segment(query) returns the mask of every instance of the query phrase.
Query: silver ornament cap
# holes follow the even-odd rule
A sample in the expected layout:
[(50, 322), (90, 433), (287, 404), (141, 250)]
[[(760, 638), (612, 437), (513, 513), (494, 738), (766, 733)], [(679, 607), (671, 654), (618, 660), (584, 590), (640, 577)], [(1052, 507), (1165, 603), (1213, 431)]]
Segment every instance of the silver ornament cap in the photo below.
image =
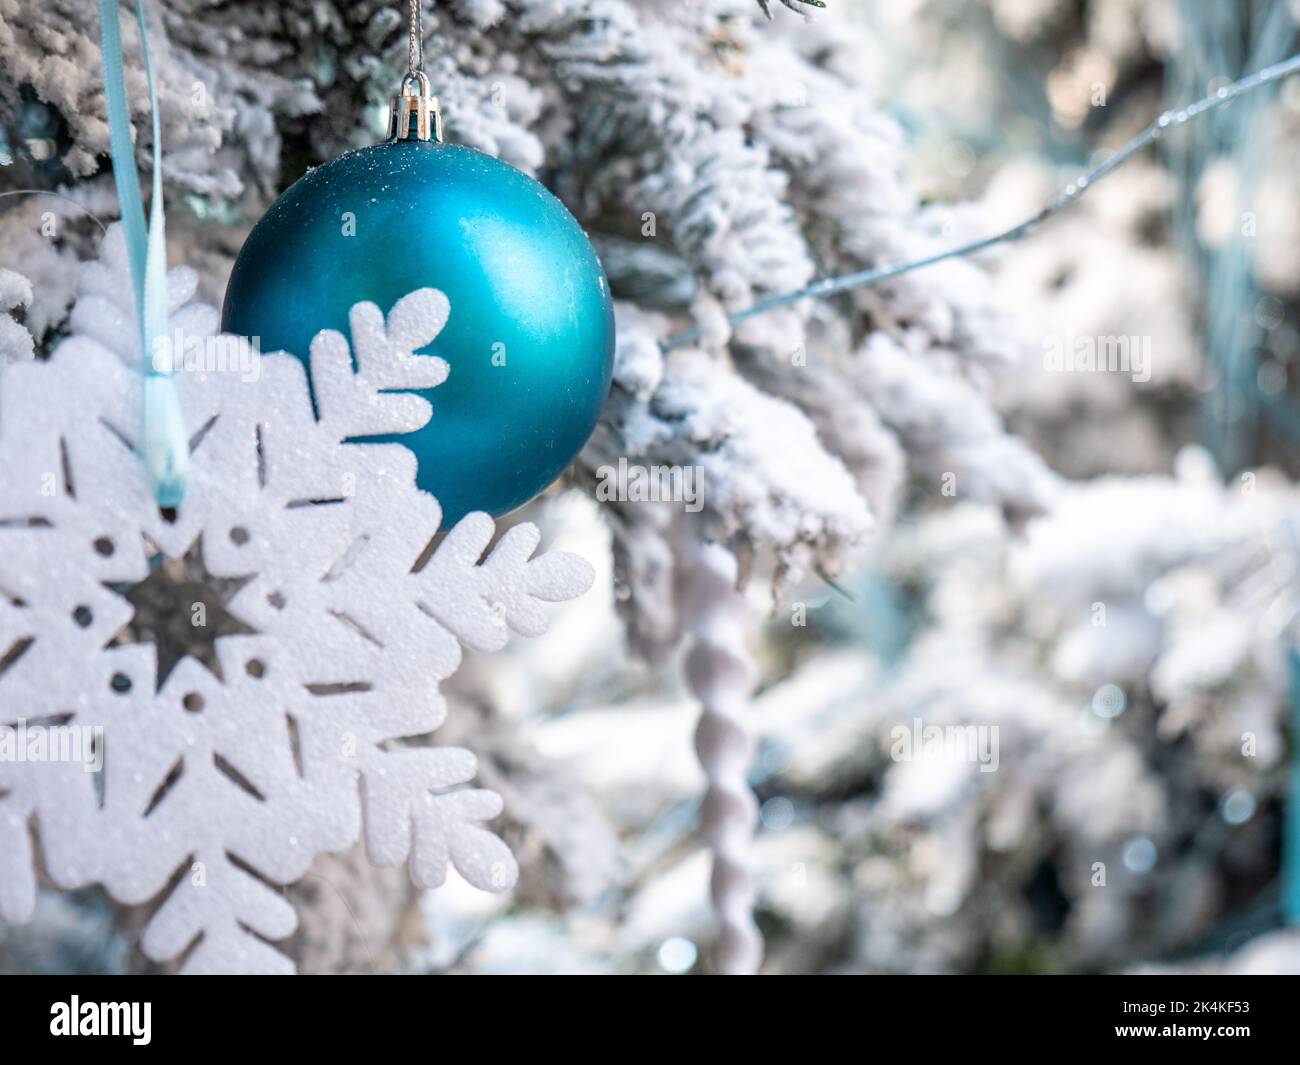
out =
[(388, 134), (389, 140), (434, 140), (441, 142), (443, 138), (441, 113), (438, 98), (432, 94), (429, 80), (423, 71), (409, 71), (403, 79), (400, 93), (391, 98)]

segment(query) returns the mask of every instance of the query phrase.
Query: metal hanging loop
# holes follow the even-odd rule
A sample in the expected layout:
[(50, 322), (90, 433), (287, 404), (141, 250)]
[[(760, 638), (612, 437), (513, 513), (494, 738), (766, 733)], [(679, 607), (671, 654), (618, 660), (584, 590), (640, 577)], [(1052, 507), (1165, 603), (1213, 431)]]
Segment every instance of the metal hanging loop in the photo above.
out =
[(389, 139), (402, 140), (443, 141), (442, 118), (437, 97), (432, 94), (429, 80), (422, 70), (410, 71), (403, 77), (400, 93), (391, 99), (388, 133)]

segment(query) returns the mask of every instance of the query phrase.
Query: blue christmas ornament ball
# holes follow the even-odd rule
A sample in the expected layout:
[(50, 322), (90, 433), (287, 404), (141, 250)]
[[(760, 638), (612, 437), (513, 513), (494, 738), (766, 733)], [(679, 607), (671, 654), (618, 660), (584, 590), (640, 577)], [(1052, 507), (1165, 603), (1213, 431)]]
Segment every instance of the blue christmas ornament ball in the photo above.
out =
[(450, 319), (441, 334), (423, 352), (445, 358), (451, 369), (445, 383), (425, 394), (435, 410), (429, 423), (413, 433), (388, 438), (411, 448), (418, 460), (418, 484), (439, 498), (445, 528), (473, 509), (500, 516), (544, 491), (574, 459), (594, 429), (610, 389), (615, 331), (608, 282), (586, 234), (560, 201), (539, 183), (506, 163), (466, 147), (413, 139), (396, 140), (356, 150), (309, 172), (284, 193), (253, 228), (235, 263), (223, 305), (223, 331), (258, 338), (261, 351), (287, 350), (308, 365), (311, 339), (324, 327), (348, 333), (348, 310), (364, 299), (386, 310), (417, 287), (436, 287), (450, 299)]

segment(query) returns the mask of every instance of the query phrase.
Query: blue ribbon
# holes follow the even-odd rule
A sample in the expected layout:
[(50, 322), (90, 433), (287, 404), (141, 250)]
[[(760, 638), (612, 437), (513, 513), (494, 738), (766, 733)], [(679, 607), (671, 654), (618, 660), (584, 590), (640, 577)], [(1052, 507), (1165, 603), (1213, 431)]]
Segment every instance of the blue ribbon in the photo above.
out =
[(118, 0), (100, 0), (101, 40), (113, 170), (129, 257), (142, 347), (142, 372), (144, 376), (144, 415), (143, 456), (157, 502), (162, 507), (178, 507), (184, 497), (189, 467), (189, 447), (172, 370), (176, 352), (157, 360), (158, 342), (167, 335), (167, 296), (160, 124), (154, 79), (146, 33), (143, 0), (135, 1), (152, 118), (152, 195), (147, 229), (131, 133), (132, 127), (126, 97)]

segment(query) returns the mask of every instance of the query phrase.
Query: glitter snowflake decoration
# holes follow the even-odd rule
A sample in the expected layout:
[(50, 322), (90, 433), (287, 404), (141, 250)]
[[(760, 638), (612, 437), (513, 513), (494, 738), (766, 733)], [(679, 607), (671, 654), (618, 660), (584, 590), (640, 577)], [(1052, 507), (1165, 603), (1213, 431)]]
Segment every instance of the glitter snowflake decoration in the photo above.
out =
[[(450, 313), (445, 296), (431, 289), (412, 292), (385, 314), (364, 302), (350, 312), (350, 337), (324, 330), (311, 345), (312, 394), (299, 360), (280, 353), (241, 363), (225, 338), (176, 374), (191, 444), (189, 492), (178, 513), (160, 513), (151, 496), (137, 446), (140, 396), (139, 358), (123, 237), (113, 229), (98, 262), (84, 265), (71, 336), (46, 361), (10, 366), (0, 380), (0, 729), (9, 751), (0, 761), (0, 916), (16, 922), (31, 916), (36, 894), (35, 838), (48, 876), (64, 890), (99, 883), (124, 904), (160, 898), (141, 940), (146, 955), (193, 972), (284, 972), (293, 965), (269, 943), (292, 933), (297, 917), (276, 887), (302, 877), (318, 852), (345, 850), (363, 834), (376, 864), (408, 863), (417, 885), (440, 885), (449, 863), (478, 888), (505, 890), (518, 872), (508, 848), (481, 825), (502, 810), (497, 794), (470, 787), (476, 759), (466, 750), (428, 745), (446, 710), (436, 685), (459, 665), (461, 645), (495, 651), (512, 631), (535, 636), (547, 625), (543, 602), (570, 599), (590, 587), (592, 572), (583, 560), (559, 552), (530, 559), (539, 539), (534, 526), (516, 525), (485, 555), (495, 527), (483, 513), (466, 516), (429, 552), (441, 515), (436, 499), (415, 487), (415, 459), (399, 445), (344, 443), (351, 438), (412, 431), (430, 419), (430, 404), (410, 390), (431, 389), (448, 373), (442, 359), (412, 354), (435, 338)], [(212, 338), (218, 325), (214, 309), (190, 302), (196, 277), (183, 267), (169, 274), (170, 327), (177, 338)], [(65, 741), (90, 736), (80, 759)]]

